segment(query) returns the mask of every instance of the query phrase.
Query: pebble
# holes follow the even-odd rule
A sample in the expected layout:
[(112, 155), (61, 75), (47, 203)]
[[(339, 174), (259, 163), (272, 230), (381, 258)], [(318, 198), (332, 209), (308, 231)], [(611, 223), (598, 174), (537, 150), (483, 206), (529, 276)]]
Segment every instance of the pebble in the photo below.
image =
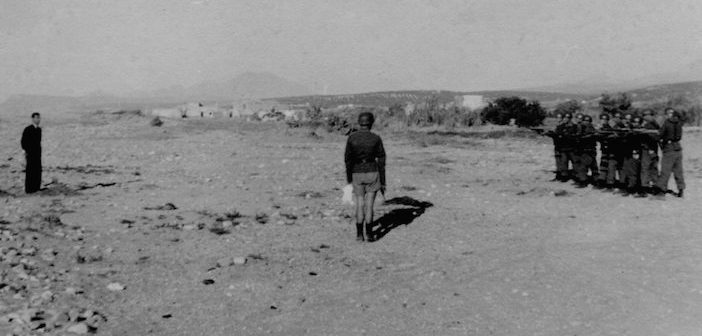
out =
[(247, 262), (247, 258), (245, 257), (236, 257), (232, 259), (233, 264), (236, 265), (242, 265), (246, 263)]
[(112, 283), (108, 284), (107, 289), (111, 291), (121, 291), (125, 289), (126, 288), (124, 285), (114, 282), (116, 283)]

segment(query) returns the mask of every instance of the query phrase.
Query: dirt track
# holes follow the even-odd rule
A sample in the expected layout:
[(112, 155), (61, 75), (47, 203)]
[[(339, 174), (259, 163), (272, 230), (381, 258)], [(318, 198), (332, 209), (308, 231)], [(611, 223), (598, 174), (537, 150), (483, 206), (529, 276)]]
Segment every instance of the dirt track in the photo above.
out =
[[(388, 157), (388, 204), (376, 207), (384, 229), (376, 243), (356, 243), (349, 208), (339, 204), (344, 178), (342, 154), (345, 137), (329, 134), (311, 138), (306, 129), (287, 129), (284, 125), (205, 121), (169, 121), (161, 128), (148, 127), (148, 119), (137, 117), (93, 116), (59, 122), (44, 119), (44, 183), (55, 180), (41, 196), (23, 196), (19, 159), (19, 138), (24, 119), (1, 124), (0, 229), (13, 239), (0, 241), (3, 248), (36, 246), (37, 266), (23, 266), (27, 276), (44, 273), (49, 281), (17, 278), (19, 261), (0, 257), (1, 282), (16, 285), (0, 287), (0, 317), (22, 310), (33, 294), (52, 291), (52, 298), (32, 306), (59, 314), (73, 310), (98, 312), (101, 318), (69, 318), (62, 323), (44, 326), (47, 333), (56, 333), (78, 323), (90, 324), (99, 335), (360, 335), (699, 335), (702, 330), (702, 234), (699, 183), (702, 173), (701, 131), (687, 129), (684, 140), (687, 192), (685, 200), (669, 197), (664, 201), (627, 197), (550, 181), (553, 159), (547, 138), (481, 139), (452, 137), (443, 145), (421, 146), (415, 137), (383, 134)], [(0, 334), (37, 327), (21, 321), (0, 319)], [(53, 266), (37, 257), (51, 247), (56, 253)], [(124, 291), (107, 290), (109, 283), (123, 284)], [(65, 292), (67, 287), (80, 288), (82, 293)], [(234, 257), (246, 257), (242, 266)]]

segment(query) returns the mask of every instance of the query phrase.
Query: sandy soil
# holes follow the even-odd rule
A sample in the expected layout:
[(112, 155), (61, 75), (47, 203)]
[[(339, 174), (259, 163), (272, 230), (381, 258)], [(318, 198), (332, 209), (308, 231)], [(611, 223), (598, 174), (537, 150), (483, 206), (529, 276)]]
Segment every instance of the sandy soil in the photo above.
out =
[(388, 203), (377, 205), (376, 216), (381, 218), (380, 239), (373, 243), (356, 243), (350, 208), (340, 203), (344, 175), (342, 155), (345, 137), (332, 134), (310, 135), (307, 129), (289, 129), (283, 124), (250, 124), (227, 121), (167, 121), (163, 127), (149, 127), (147, 118), (133, 116), (89, 115), (63, 120), (44, 119), (44, 190), (40, 195), (24, 196), (19, 139), (25, 119), (3, 118), (0, 123), (0, 333), (67, 334), (86, 332), (102, 335), (679, 335), (702, 334), (702, 233), (700, 193), (702, 132), (688, 128), (684, 139), (687, 192), (684, 200), (668, 196), (665, 201), (627, 197), (550, 181), (553, 159), (548, 138), (477, 139), (454, 136), (427, 142), (418, 137), (382, 133), (388, 155)]

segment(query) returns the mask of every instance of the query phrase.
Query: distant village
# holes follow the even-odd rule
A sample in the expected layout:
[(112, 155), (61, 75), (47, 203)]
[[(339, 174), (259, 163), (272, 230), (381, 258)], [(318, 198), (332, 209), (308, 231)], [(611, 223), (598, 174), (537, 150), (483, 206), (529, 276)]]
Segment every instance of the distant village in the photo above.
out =
[[(286, 104), (271, 100), (260, 100), (248, 99), (227, 104), (192, 102), (170, 107), (152, 108), (149, 113), (153, 116), (168, 118), (186, 118), (190, 119), (205, 118), (245, 118), (265, 121), (272, 120), (299, 120), (304, 119), (306, 111), (313, 107), (311, 103)], [(488, 105), (490, 100), (481, 95), (456, 95), (453, 101), (440, 104), (440, 107), (445, 108), (459, 107), (473, 111), (481, 109)], [(409, 115), (426, 103), (405, 102), (402, 106), (405, 113)], [(351, 104), (340, 104), (328, 109), (333, 110), (353, 108), (362, 106)]]

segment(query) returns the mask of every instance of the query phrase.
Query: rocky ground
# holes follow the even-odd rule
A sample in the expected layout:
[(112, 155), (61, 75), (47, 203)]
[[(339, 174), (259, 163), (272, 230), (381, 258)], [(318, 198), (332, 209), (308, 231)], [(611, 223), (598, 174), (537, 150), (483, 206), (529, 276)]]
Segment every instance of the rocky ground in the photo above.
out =
[(242, 123), (230, 121), (166, 121), (161, 127), (150, 127), (148, 117), (106, 114), (44, 118), (44, 190), (37, 195), (24, 196), (19, 138), (26, 119), (5, 117), (0, 122), (0, 334), (208, 335), (699, 335), (702, 328), (702, 236), (700, 194), (702, 131), (687, 128), (684, 141), (687, 194), (683, 200), (669, 196), (665, 201), (628, 197), (551, 181), (552, 150), (547, 138), (477, 138), (472, 136), (381, 133), (388, 153), (388, 195), (377, 207), (379, 241), (372, 243), (356, 243), (350, 208), (339, 201), (345, 177), (342, 156), (345, 137), (276, 123)]

